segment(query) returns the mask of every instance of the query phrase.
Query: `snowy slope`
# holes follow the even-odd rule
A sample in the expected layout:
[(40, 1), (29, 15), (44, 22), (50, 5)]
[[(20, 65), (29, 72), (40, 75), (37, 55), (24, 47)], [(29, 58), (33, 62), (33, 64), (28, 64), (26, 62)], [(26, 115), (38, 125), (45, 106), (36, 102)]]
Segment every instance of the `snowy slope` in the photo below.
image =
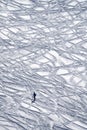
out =
[[(87, 0), (0, 0), (0, 130), (87, 130)], [(36, 101), (32, 104), (33, 96), (34, 91), (36, 94)]]

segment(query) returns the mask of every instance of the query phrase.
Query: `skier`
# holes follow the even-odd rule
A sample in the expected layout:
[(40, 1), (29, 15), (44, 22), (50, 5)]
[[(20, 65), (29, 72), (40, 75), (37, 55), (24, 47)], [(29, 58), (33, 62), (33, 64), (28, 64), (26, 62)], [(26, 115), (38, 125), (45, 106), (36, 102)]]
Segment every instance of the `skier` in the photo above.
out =
[(36, 93), (34, 91), (33, 95), (33, 99), (32, 103), (34, 103), (36, 100)]

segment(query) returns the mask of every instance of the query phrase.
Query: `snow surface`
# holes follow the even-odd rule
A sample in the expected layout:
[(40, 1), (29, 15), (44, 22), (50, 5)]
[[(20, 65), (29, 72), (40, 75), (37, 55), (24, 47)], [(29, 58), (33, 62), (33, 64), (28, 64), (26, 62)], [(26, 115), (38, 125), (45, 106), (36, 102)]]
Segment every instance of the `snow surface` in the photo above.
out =
[[(87, 0), (0, 0), (0, 130), (87, 130)], [(36, 94), (36, 101), (32, 104), (33, 96), (34, 91)]]

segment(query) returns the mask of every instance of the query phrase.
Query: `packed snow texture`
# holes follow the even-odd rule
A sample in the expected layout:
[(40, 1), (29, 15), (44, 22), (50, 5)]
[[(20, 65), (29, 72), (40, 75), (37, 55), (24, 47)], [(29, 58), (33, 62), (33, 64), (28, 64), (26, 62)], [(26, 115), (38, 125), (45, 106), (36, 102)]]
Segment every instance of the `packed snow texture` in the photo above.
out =
[[(0, 0), (0, 130), (87, 130), (87, 0)], [(34, 91), (36, 94), (36, 102), (32, 103)]]

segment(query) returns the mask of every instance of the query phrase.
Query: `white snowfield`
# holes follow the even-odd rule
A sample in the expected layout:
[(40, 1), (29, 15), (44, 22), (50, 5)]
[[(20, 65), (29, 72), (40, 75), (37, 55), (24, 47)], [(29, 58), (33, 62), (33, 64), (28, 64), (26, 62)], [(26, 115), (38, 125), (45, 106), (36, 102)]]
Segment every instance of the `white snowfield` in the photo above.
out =
[[(87, 0), (0, 0), (0, 130), (87, 130)], [(34, 92), (36, 95), (36, 99), (33, 103), (33, 96)]]

